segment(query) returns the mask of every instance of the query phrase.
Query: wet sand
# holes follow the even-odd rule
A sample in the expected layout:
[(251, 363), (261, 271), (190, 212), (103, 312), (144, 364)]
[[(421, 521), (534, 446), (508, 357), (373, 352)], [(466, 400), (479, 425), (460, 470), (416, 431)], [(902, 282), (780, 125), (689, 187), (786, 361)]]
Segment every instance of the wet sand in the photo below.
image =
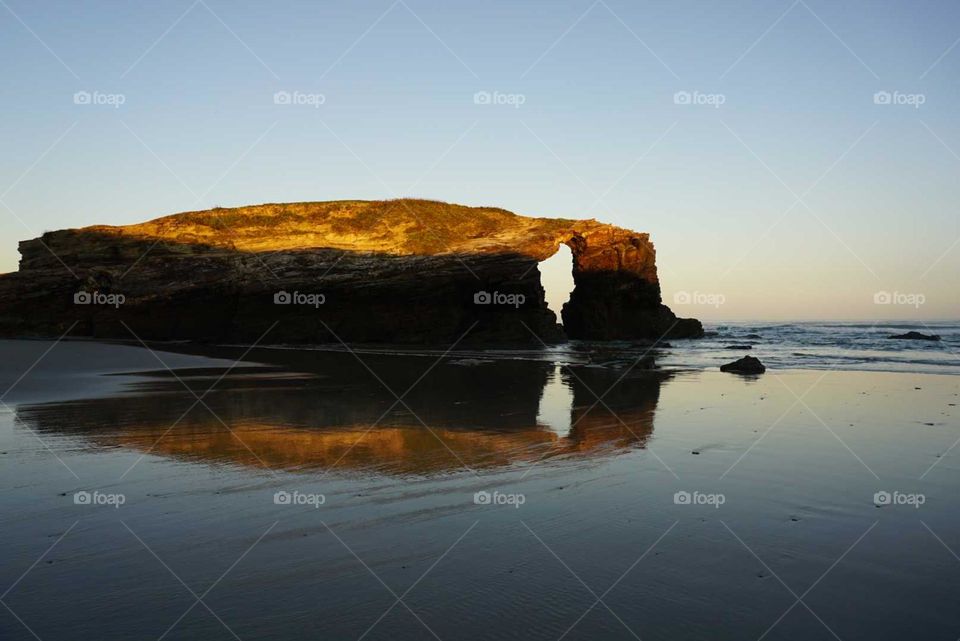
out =
[[(245, 349), (167, 346), (158, 359), (136, 346), (64, 343), (55, 347), (6, 395), (0, 418), (0, 486), (4, 525), (0, 532), (0, 589), (4, 589), (0, 634), (3, 639), (60, 638), (270, 639), (315, 636), (358, 639), (698, 639), (955, 638), (960, 635), (960, 512), (959, 377), (925, 374), (772, 370), (756, 379), (714, 372), (642, 372), (621, 366), (559, 368), (548, 360), (399, 357), (256, 349), (221, 379)], [(51, 343), (4, 341), (0, 378), (7, 389)], [(75, 503), (76, 492), (89, 492), (91, 503)]]

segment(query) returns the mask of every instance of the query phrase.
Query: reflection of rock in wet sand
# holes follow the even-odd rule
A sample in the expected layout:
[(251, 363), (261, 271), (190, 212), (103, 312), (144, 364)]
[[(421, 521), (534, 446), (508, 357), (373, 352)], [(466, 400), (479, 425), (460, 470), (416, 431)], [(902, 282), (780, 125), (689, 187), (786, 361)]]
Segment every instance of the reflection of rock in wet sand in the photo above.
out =
[[(564, 407), (549, 408), (550, 416), (569, 416), (567, 427), (537, 423), (538, 412), (542, 414), (541, 394), (553, 364), (527, 361), (499, 361), (470, 366), (442, 363), (404, 399), (412, 413), (399, 404), (369, 372), (356, 370), (346, 354), (327, 354), (311, 369), (337, 372), (336, 380), (309, 371), (298, 377), (272, 371), (256, 375), (247, 371), (225, 378), (201, 405), (186, 412), (196, 399), (171, 377), (159, 374), (136, 394), (67, 403), (26, 406), (18, 409), (19, 418), (36, 430), (80, 437), (100, 447), (122, 447), (185, 460), (286, 469), (378, 470), (386, 473), (419, 474), (508, 465), (559, 456), (603, 455), (644, 444), (652, 431), (654, 413), (662, 377), (648, 373), (634, 373), (612, 387), (600, 404), (590, 390), (602, 396), (618, 378), (621, 371), (589, 368), (562, 371), (560, 380), (572, 390)], [(420, 359), (400, 365), (395, 358), (383, 360), (416, 379), (431, 362)], [(217, 378), (207, 371), (191, 379), (191, 386), (201, 392)], [(563, 395), (543, 395), (542, 403), (556, 402)]]

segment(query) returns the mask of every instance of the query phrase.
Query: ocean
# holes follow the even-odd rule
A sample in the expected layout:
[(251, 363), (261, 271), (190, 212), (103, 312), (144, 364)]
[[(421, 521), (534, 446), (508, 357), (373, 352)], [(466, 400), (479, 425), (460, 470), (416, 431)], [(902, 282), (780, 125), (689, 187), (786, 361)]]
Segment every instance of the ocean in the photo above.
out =
[[(801, 322), (746, 322), (704, 323), (706, 337), (699, 339), (665, 340), (654, 345), (629, 341), (571, 341), (562, 344), (529, 348), (495, 349), (457, 349), (454, 354), (463, 364), (499, 360), (531, 360), (568, 365), (609, 368), (628, 368), (645, 356), (653, 356), (658, 367), (668, 371), (715, 370), (721, 365), (746, 355), (757, 357), (769, 368), (776, 370), (792, 369), (947, 374), (960, 374), (960, 323), (953, 321), (933, 321), (924, 323), (811, 321)], [(379, 354), (397, 354), (433, 360), (444, 353), (447, 348), (415, 349), (401, 347), (353, 346), (358, 353)], [(941, 336), (941, 341), (903, 340), (889, 338), (910, 331)], [(318, 347), (275, 346), (275, 349), (346, 352), (341, 345), (326, 345)]]

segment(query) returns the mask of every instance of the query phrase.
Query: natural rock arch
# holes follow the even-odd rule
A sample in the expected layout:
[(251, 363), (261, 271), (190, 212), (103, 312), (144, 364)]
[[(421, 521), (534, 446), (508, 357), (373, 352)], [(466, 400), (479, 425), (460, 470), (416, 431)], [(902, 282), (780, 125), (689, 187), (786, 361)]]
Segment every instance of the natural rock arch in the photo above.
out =
[[(72, 335), (129, 339), (131, 328), (140, 338), (253, 342), (269, 331), (268, 341), (298, 343), (342, 341), (449, 345), (455, 342), (526, 343), (563, 339), (554, 314), (547, 308), (536, 264), (555, 253), (560, 242), (572, 249), (574, 289), (561, 313), (566, 337), (581, 339), (651, 339), (702, 335), (702, 326), (695, 319), (679, 319), (661, 302), (654, 250), (648, 235), (590, 220), (523, 217), (498, 208), (470, 207), (420, 200), (394, 200), (272, 204), (182, 213), (123, 227), (98, 226), (45, 233), (41, 238), (22, 242), (19, 272), (0, 276), (0, 335), (59, 336), (73, 326)], [(123, 306), (73, 304), (80, 291), (123, 294)], [(324, 294), (324, 305), (301, 305), (278, 293)]]

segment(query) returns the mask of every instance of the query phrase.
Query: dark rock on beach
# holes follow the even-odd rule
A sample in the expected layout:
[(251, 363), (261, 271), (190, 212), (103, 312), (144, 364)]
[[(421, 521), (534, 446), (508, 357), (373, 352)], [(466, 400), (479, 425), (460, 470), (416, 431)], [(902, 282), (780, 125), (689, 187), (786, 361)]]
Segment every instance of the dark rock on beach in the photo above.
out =
[(745, 356), (738, 360), (721, 366), (720, 369), (723, 372), (728, 372), (744, 374), (759, 374), (765, 372), (765, 367), (758, 358), (750, 356)]
[(903, 334), (888, 336), (889, 339), (915, 340), (934, 341), (940, 341), (941, 337), (938, 335), (930, 335), (924, 334), (914, 331), (910, 331)]

